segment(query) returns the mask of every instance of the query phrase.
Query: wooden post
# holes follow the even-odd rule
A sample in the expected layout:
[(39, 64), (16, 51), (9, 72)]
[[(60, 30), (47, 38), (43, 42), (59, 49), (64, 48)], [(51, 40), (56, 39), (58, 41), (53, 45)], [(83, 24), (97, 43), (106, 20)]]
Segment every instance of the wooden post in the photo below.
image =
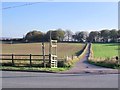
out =
[(32, 66), (32, 62), (31, 59), (32, 61), (31, 57), (31, 53), (30, 55), (30, 67)]
[(45, 46), (43, 41), (42, 45), (42, 49), (43, 55), (43, 66), (46, 67), (45, 60)]
[(49, 67), (51, 67), (51, 63), (50, 65), (51, 61), (51, 54), (49, 54)]
[(72, 59), (73, 61), (74, 57), (72, 54)]
[(14, 66), (14, 55), (12, 53), (12, 66)]

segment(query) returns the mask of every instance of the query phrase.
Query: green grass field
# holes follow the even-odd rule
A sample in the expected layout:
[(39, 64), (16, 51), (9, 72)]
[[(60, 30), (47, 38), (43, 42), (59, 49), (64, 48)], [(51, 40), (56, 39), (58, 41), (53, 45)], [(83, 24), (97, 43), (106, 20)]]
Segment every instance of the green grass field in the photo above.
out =
[(103, 66), (104, 67), (117, 69), (120, 68), (120, 66), (118, 62), (118, 60), (116, 60), (116, 56), (120, 56), (118, 54), (118, 52), (120, 48), (118, 44), (116, 43), (105, 43), (107, 44), (103, 43), (105, 44), (99, 44), (101, 43), (97, 44), (93, 43), (92, 45), (92, 49), (90, 50), (92, 50), (92, 54), (90, 55), (93, 55), (89, 58), (88, 62), (89, 60), (89, 63), (94, 64), (99, 66)]
[[(41, 45), (43, 44), (40, 43), (27, 43), (23, 44), (2, 44), (2, 54), (38, 54), (39, 55), (40, 54), (41, 56), (42, 52), (42, 48)], [(78, 53), (81, 49), (82, 51), (82, 47), (83, 48), (85, 44), (77, 43), (58, 43), (57, 54), (58, 52), (58, 58), (66, 58), (66, 56), (69, 56), (76, 55), (76, 53)], [(49, 54), (49, 43), (45, 43), (45, 54)]]
[(102, 58), (111, 57), (118, 56), (118, 44), (116, 43), (112, 43), (108, 44), (92, 44), (92, 47), (95, 59), (96, 58)]

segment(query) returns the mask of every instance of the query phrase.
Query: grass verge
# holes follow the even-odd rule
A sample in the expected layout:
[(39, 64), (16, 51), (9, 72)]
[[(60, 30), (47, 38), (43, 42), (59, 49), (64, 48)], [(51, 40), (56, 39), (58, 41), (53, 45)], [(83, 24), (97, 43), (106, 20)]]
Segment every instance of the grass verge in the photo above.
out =
[(70, 69), (66, 67), (67, 68), (47, 68), (33, 67), (19, 67), (5, 66), (0, 66), (0, 70), (14, 70), (18, 71), (16, 70), (21, 71), (36, 71), (40, 72), (38, 71), (42, 72), (40, 71), (47, 72), (59, 72), (64, 71)]
[(109, 63), (105, 63), (105, 61), (96, 62), (91, 60), (88, 60), (89, 63), (92, 64), (99, 66), (105, 67), (108, 68), (116, 69), (120, 69), (120, 65), (118, 64)]

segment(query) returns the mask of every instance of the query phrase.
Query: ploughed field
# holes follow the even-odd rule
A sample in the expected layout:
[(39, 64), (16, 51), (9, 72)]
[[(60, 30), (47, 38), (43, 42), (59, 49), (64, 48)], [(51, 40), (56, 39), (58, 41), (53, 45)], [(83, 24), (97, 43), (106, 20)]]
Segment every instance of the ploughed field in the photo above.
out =
[[(2, 44), (2, 54), (20, 54), (25, 55), (23, 54), (27, 55), (26, 54), (38, 55), (42, 55), (42, 43), (25, 43), (23, 44)], [(83, 48), (85, 44), (79, 43), (58, 43), (57, 46), (58, 44), (57, 50), (58, 58), (63, 59), (67, 57), (68, 56), (77, 55)], [(45, 43), (45, 54), (48, 55), (49, 53), (49, 43)]]
[[(6, 56), (2, 56), (2, 62), (0, 62), (1, 65), (2, 63), (2, 66), (36, 66), (43, 67), (44, 63), (46, 65), (44, 66), (49, 66), (49, 43), (45, 43), (45, 59), (42, 59), (44, 58), (42, 52), (42, 43), (23, 43), (19, 44), (1, 44), (2, 46), (2, 54), (8, 55)], [(57, 56), (58, 56), (57, 60), (59, 61), (58, 64), (59, 67), (63, 67), (64, 63), (63, 63), (66, 59), (66, 58), (68, 55), (70, 59), (72, 56), (76, 56), (75, 57), (80, 54), (80, 53), (83, 49), (85, 45), (86, 44), (78, 43), (57, 43)], [(35, 56), (38, 55), (40, 56)], [(30, 55), (31, 53), (31, 57)], [(45, 60), (45, 63), (44, 61)]]
[(94, 55), (95, 58), (109, 58), (113, 57), (118, 56), (118, 51), (120, 48), (117, 43), (110, 43), (108, 44), (92, 44), (92, 48)]

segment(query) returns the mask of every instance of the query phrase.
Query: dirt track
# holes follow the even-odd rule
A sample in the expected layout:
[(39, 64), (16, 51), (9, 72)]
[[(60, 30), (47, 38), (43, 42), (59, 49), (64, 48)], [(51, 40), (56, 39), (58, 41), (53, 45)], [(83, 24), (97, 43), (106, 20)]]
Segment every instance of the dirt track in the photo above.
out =
[(118, 73), (118, 70), (116, 69), (112, 69), (98, 66), (93, 65), (88, 63), (88, 59), (90, 52), (90, 43), (85, 54), (82, 59), (77, 62), (74, 66), (74, 68), (73, 66), (70, 70), (62, 72), (60, 73), (90, 73), (103, 74), (110, 74), (115, 73), (113, 74)]

